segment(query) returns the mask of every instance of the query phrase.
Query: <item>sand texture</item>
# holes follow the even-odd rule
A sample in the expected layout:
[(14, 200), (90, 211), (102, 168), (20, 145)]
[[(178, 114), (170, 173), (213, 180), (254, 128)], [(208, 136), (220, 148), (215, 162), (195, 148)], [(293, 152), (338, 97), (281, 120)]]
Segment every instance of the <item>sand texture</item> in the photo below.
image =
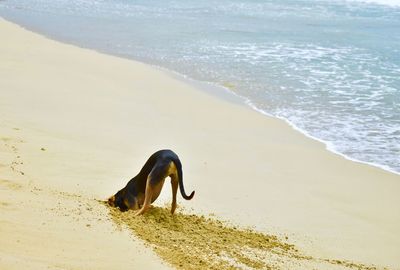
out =
[(351, 269), (368, 270), (379, 269), (375, 266), (334, 259), (316, 257), (305, 255), (293, 245), (289, 243), (287, 235), (283, 240), (276, 236), (257, 232), (250, 228), (245, 229), (222, 222), (214, 218), (201, 215), (179, 213), (173, 216), (170, 213), (169, 209), (156, 207), (150, 210), (146, 215), (137, 217), (133, 212), (122, 213), (114, 208), (110, 210), (113, 219), (121, 228), (126, 227), (131, 229), (133, 233), (141, 239), (149, 246), (163, 259), (178, 269), (216, 269), (322, 269)]
[[(14, 24), (0, 19), (0, 171), (0, 269), (196, 269), (241, 267), (247, 269), (400, 269), (400, 176), (363, 164), (353, 162), (326, 151), (324, 145), (305, 137), (280, 120), (262, 115), (223, 93), (202, 90), (165, 72), (143, 64), (60, 43), (28, 31)], [(113, 194), (138, 172), (149, 156), (159, 149), (171, 149), (178, 154), (183, 164), (185, 189), (197, 191), (191, 202), (178, 197), (178, 214), (173, 217), (167, 214), (171, 199), (171, 188), (168, 180), (149, 215), (133, 219), (132, 212), (120, 213), (98, 202)]]

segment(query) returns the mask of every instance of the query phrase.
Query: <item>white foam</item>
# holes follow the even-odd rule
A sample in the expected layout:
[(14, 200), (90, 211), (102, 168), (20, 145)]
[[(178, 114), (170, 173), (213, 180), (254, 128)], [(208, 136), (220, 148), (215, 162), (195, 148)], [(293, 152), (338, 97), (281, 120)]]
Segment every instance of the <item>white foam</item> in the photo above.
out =
[(253, 109), (260, 113), (270, 117), (274, 117), (283, 120), (287, 123), (295, 130), (312, 139), (322, 143), (324, 144), (327, 150), (344, 158), (351, 161), (369, 165), (375, 167), (388, 171), (395, 174), (400, 175), (400, 172), (398, 172), (394, 170), (388, 166), (359, 160), (346, 155), (338, 151), (337, 148), (332, 142), (326, 141), (311, 135), (309, 132), (300, 128), (286, 118), (273, 115), (261, 109), (260, 109), (252, 103), (249, 99), (241, 97), (245, 100), (245, 103)]
[(371, 4), (372, 3), (376, 4), (385, 5), (393, 7), (400, 7), (400, 0), (352, 0), (350, 1), (356, 2), (360, 2), (367, 3)]

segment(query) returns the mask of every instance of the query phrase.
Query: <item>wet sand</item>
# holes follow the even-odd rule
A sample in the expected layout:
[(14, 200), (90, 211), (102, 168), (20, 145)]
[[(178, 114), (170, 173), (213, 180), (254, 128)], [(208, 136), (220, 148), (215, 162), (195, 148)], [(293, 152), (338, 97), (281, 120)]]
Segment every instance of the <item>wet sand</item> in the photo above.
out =
[(146, 215), (137, 217), (133, 212), (122, 213), (115, 208), (109, 209), (113, 220), (121, 228), (128, 228), (141, 239), (157, 254), (168, 263), (178, 269), (269, 269), (353, 269), (366, 270), (379, 269), (373, 265), (367, 265), (334, 259), (313, 257), (305, 254), (289, 241), (287, 236), (281, 238), (256, 231), (250, 228), (242, 228), (219, 220), (214, 217), (192, 214), (185, 214), (185, 209), (172, 217), (168, 208), (154, 207)]

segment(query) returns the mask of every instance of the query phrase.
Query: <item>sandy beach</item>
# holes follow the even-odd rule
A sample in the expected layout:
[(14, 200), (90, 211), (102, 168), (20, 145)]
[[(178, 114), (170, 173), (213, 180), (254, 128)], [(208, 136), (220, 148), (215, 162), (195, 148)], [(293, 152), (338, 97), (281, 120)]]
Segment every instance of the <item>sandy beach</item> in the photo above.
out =
[[(183, 165), (186, 191), (196, 190), (196, 196), (189, 202), (178, 196), (178, 217), (182, 222), (194, 220), (212, 228), (220, 226), (202, 219), (204, 215), (269, 235), (284, 252), (288, 244), (293, 245), (304, 255), (325, 260), (314, 260), (310, 265), (297, 255), (296, 262), (276, 259), (280, 269), (322, 269), (400, 269), (400, 176), (371, 166), (347, 160), (326, 150), (323, 144), (306, 137), (281, 120), (260, 114), (235, 99), (204, 91), (166, 72), (144, 64), (57, 42), (26, 30), (12, 23), (0, 19), (0, 113), (0, 269), (169, 269), (180, 268), (161, 256), (133, 224), (135, 219), (111, 211), (97, 200), (105, 199), (124, 186), (129, 179), (137, 173), (150, 155), (160, 149), (173, 149), (179, 156)], [(154, 206), (168, 208), (171, 200), (171, 188), (167, 182)], [(329, 260), (341, 260), (355, 264), (328, 264)], [(264, 265), (244, 265), (248, 268), (268, 268)]]

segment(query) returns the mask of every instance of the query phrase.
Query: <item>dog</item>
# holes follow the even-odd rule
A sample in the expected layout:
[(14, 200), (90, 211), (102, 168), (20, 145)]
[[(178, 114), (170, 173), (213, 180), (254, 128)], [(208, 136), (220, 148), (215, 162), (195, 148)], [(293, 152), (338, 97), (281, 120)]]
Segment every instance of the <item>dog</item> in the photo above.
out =
[(117, 207), (122, 211), (126, 211), (130, 209), (134, 210), (138, 210), (134, 215), (140, 215), (146, 212), (154, 201), (158, 198), (166, 178), (171, 177), (172, 197), (171, 214), (174, 214), (176, 207), (176, 197), (178, 186), (179, 185), (180, 192), (183, 198), (187, 200), (191, 200), (196, 192), (192, 191), (190, 195), (186, 195), (184, 188), (183, 181), (182, 165), (177, 155), (172, 150), (160, 150), (151, 155), (138, 174), (129, 181), (126, 186), (108, 199), (108, 204), (113, 207)]

